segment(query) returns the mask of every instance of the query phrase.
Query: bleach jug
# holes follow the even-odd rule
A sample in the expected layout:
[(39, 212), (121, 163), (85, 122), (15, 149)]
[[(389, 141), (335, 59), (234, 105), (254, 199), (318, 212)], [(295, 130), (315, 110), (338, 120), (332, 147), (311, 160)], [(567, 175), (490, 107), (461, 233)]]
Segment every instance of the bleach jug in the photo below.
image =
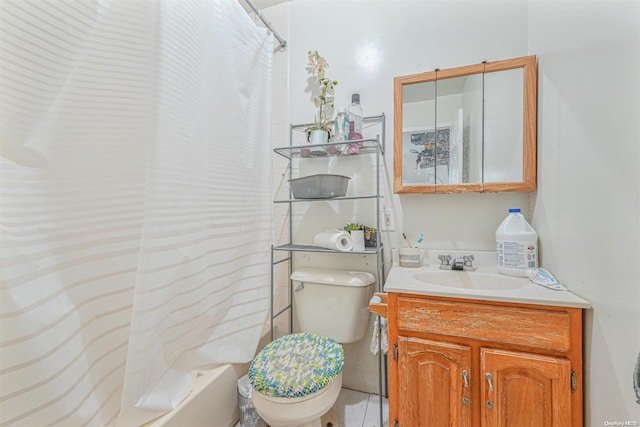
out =
[(538, 237), (537, 233), (524, 217), (519, 208), (511, 208), (508, 215), (502, 222), (496, 231), (497, 271), (502, 274), (521, 277), (527, 277), (527, 270), (538, 268)]

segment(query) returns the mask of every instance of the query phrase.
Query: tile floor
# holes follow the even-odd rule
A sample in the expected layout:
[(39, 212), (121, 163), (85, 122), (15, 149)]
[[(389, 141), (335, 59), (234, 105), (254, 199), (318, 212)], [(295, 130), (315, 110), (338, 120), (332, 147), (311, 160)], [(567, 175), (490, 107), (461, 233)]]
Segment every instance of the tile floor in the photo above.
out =
[[(339, 427), (380, 427), (380, 422), (379, 395), (375, 394), (370, 394), (343, 388), (333, 408), (337, 412)], [(384, 427), (388, 426), (388, 400), (384, 397), (383, 404), (383, 413)]]
[[(349, 389), (343, 388), (333, 408), (338, 418), (339, 427), (380, 427), (379, 402), (379, 396), (376, 394), (369, 394)], [(384, 427), (388, 427), (388, 400), (384, 397), (383, 404), (383, 413)], [(240, 423), (237, 423), (235, 427), (240, 427)]]

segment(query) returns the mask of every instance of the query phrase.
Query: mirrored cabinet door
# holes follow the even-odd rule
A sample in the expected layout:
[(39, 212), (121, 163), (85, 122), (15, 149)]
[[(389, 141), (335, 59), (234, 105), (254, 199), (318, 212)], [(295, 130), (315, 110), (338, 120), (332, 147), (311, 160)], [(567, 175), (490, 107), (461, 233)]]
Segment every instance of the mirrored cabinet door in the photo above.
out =
[(402, 120), (403, 124), (402, 135), (402, 182), (408, 186), (419, 186), (432, 185), (436, 184), (435, 174), (428, 172), (429, 165), (435, 161), (435, 154), (432, 148), (435, 142), (436, 130), (435, 126), (436, 112), (435, 108), (436, 102), (436, 84), (435, 79), (433, 81), (410, 84), (403, 86), (403, 97), (404, 103)]
[(484, 113), (485, 121), (484, 138), (485, 168), (482, 182), (488, 183), (505, 182), (517, 182), (523, 180), (523, 120), (523, 92), (522, 88), (523, 76), (522, 69), (515, 69), (484, 74), (484, 85), (485, 89), (484, 104)]
[(473, 66), (463, 67), (453, 70), (436, 71), (436, 87), (437, 91), (436, 106), (437, 141), (436, 176), (437, 192), (481, 191), (483, 168), (483, 118), (482, 114), (483, 94), (483, 64)]
[(537, 64), (536, 55), (518, 58), (486, 63), (484, 73), (485, 89), (484, 93), (485, 125), (484, 145), (485, 149), (485, 173), (483, 191), (491, 192), (506, 191), (536, 191), (537, 127)]

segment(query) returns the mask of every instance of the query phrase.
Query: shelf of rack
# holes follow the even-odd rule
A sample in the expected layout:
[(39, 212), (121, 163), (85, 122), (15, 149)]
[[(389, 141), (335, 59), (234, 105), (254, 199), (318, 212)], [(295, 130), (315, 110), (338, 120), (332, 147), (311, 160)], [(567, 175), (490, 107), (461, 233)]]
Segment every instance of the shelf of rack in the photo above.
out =
[(285, 203), (306, 202), (317, 202), (324, 201), (329, 202), (334, 201), (349, 200), (370, 199), (383, 198), (382, 196), (370, 195), (364, 195), (362, 196), (346, 196), (342, 197), (322, 198), (304, 198), (294, 199), (274, 200), (273, 203)]
[[(384, 126), (385, 116), (386, 115), (382, 114), (377, 116), (371, 116), (363, 117), (362, 122), (363, 129), (383, 123)], [(300, 124), (291, 125), (291, 129), (297, 131), (301, 132), (305, 132), (308, 128), (314, 125), (314, 123), (306, 123)], [(334, 121), (331, 121), (329, 123), (333, 125)]]
[[(324, 144), (314, 144), (296, 145), (274, 148), (274, 152), (288, 159), (297, 158), (314, 158), (337, 157), (348, 157), (366, 154), (370, 154), (383, 153), (383, 149), (378, 138), (374, 139), (365, 139), (340, 142), (332, 142)], [(345, 152), (339, 152), (335, 154), (328, 153), (332, 147), (347, 146), (357, 143), (362, 144), (357, 154), (349, 154)], [(303, 154), (307, 149), (309, 154)], [(346, 151), (348, 150), (339, 150)]]
[(311, 245), (306, 245), (289, 244), (285, 245), (273, 246), (273, 251), (309, 252), (328, 253), (341, 254), (358, 254), (371, 255), (376, 254), (382, 250), (382, 245), (377, 248), (367, 248), (362, 251), (343, 251), (325, 248)]

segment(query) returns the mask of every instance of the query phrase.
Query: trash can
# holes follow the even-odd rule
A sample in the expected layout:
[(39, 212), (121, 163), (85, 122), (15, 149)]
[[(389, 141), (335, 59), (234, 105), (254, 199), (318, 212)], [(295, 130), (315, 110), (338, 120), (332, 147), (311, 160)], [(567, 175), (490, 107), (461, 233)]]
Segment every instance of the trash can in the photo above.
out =
[(251, 399), (252, 387), (248, 375), (245, 375), (238, 380), (238, 407), (241, 427), (266, 427), (267, 425), (260, 417), (254, 407)]

